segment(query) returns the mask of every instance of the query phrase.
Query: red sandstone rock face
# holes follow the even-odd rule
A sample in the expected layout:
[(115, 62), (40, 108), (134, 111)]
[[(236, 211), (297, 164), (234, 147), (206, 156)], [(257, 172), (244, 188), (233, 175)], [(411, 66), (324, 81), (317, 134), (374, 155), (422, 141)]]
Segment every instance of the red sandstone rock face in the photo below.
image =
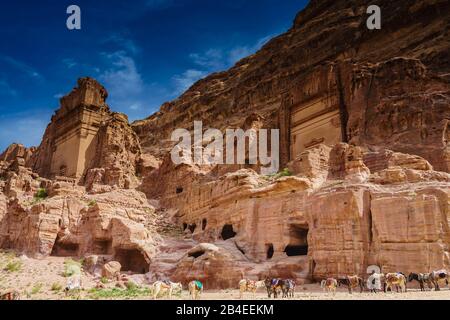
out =
[[(310, 2), (306, 9), (297, 16), (293, 28), (286, 33), (273, 39), (254, 55), (242, 60), (228, 71), (214, 74), (198, 82), (179, 98), (162, 106), (160, 111), (147, 119), (134, 123), (133, 127), (138, 134), (144, 149), (150, 153), (162, 157), (172, 145), (169, 140), (171, 132), (176, 128), (192, 128), (193, 120), (203, 120), (205, 126), (221, 129), (228, 127), (242, 127), (242, 120), (252, 114), (257, 113), (264, 118), (264, 127), (281, 129), (284, 137), (283, 105), (287, 103), (301, 103), (311, 98), (326, 98), (334, 94), (339, 97), (341, 111), (348, 113), (348, 118), (344, 117), (344, 133), (348, 140), (358, 145), (378, 145), (395, 151), (418, 154), (427, 159), (436, 169), (448, 172), (448, 125), (445, 119), (449, 117), (449, 59), (448, 22), (450, 18), (449, 2), (443, 1), (378, 1), (383, 11), (383, 29), (379, 32), (368, 31), (365, 26), (367, 5), (373, 4), (369, 0), (347, 1), (317, 1)], [(290, 161), (283, 156), (284, 164)]]
[(137, 168), (141, 160), (141, 151), (139, 142), (137, 136), (129, 125), (127, 116), (122, 114), (114, 113), (102, 123), (97, 136), (96, 143), (92, 146), (96, 154), (92, 162), (88, 164), (86, 171), (86, 181), (89, 189), (92, 189), (96, 184), (114, 186), (127, 189), (136, 187), (138, 183), (136, 176)]
[[(186, 255), (172, 258), (176, 268), (167, 268), (156, 259), (151, 269), (161, 277), (185, 280), (193, 275), (192, 270), (203, 270), (201, 274), (212, 287), (224, 288), (231, 280), (226, 275), (249, 277), (260, 279), (266, 276), (289, 276), (303, 282), (330, 276), (342, 276), (350, 274), (364, 274), (368, 265), (377, 264), (386, 272), (398, 270), (409, 272), (416, 270), (430, 270), (449, 267), (448, 254), (448, 201), (450, 174), (433, 171), (431, 165), (421, 157), (382, 150), (375, 152), (340, 143), (332, 148), (321, 146), (305, 151), (291, 166), (297, 169), (295, 177), (263, 177), (251, 170), (242, 170), (219, 177), (214, 176), (215, 170), (199, 172), (196, 168), (185, 165), (166, 170), (163, 166), (153, 174), (168, 182), (169, 189), (162, 189), (158, 183), (146, 191), (154, 197), (160, 197), (162, 205), (178, 210), (174, 217), (194, 241), (218, 244), (224, 254), (203, 254), (198, 257)], [(181, 192), (176, 193), (175, 182), (184, 182)], [(409, 233), (410, 237), (398, 238), (404, 232)], [(222, 268), (230, 270), (229, 274), (221, 273)], [(208, 260), (214, 268), (202, 264)], [(428, 257), (426, 252), (429, 248), (433, 254)], [(226, 246), (220, 244), (227, 239)], [(413, 252), (417, 252), (417, 256), (413, 258)]]
[(22, 145), (18, 144), (11, 144), (0, 156), (0, 162), (2, 161), (10, 163), (15, 161), (18, 158), (22, 158), (26, 162), (28, 161), (32, 154), (35, 150), (35, 148), (26, 148)]
[[(368, 265), (378, 264), (385, 272), (425, 272), (450, 267), (450, 249), (449, 202), (450, 186), (448, 142), (449, 94), (449, 56), (448, 25), (450, 11), (448, 1), (379, 1), (383, 12), (383, 32), (370, 32), (364, 28), (368, 1), (316, 1), (296, 17), (292, 30), (270, 41), (256, 54), (244, 59), (227, 72), (218, 73), (198, 82), (180, 98), (164, 105), (158, 113), (129, 127), (125, 115), (112, 113), (106, 104), (107, 90), (92, 79), (81, 79), (77, 88), (63, 100), (45, 134), (41, 146), (33, 153), (16, 144), (0, 156), (0, 248), (11, 248), (34, 255), (102, 256), (102, 261), (116, 260), (127, 270), (143, 273), (152, 281), (166, 279), (186, 283), (194, 279), (201, 279), (209, 289), (235, 287), (241, 278), (262, 279), (266, 277), (296, 278), (300, 283), (332, 276), (364, 274)], [(281, 128), (281, 159), (293, 175), (261, 176), (248, 166), (210, 166), (174, 165), (167, 152), (174, 144), (168, 140), (174, 128), (192, 128), (193, 120), (203, 120), (205, 126), (217, 128)], [(51, 164), (59, 126), (70, 125), (67, 115), (79, 109), (95, 112), (97, 130), (90, 145), (89, 160), (78, 185), (77, 180), (51, 176)], [(320, 138), (307, 141), (305, 150), (291, 155), (291, 108), (305, 105), (316, 99), (339, 109), (341, 124), (332, 121), (330, 129), (342, 128), (342, 143), (320, 144)], [(36, 203), (34, 197), (39, 188), (47, 190), (48, 198)], [(37, 173), (54, 180), (40, 179)]]
[(127, 189), (136, 187), (138, 183), (137, 176), (137, 168), (141, 161), (141, 150), (139, 140), (130, 126), (126, 115), (111, 112), (106, 102), (107, 90), (92, 78), (83, 78), (78, 80), (78, 86), (68, 95), (61, 99), (61, 107), (55, 113), (45, 133), (41, 144), (34, 153), (27, 161), (27, 165), (40, 175), (47, 178), (70, 177), (86, 185), (90, 191), (108, 191), (114, 187)]
[[(154, 219), (155, 209), (149, 205), (144, 195), (134, 190), (118, 190), (90, 196), (83, 187), (75, 185), (71, 182), (43, 180), (23, 172), (19, 175), (13, 172), (9, 172), (6, 182), (5, 194), (0, 193), (0, 248), (13, 249), (34, 256), (57, 256), (80, 257), (93, 254), (103, 256), (110, 260), (117, 260), (122, 263), (124, 271), (131, 271), (141, 273), (148, 271), (150, 259), (156, 252), (156, 246), (160, 238), (154, 226)], [(36, 191), (44, 186), (48, 197), (36, 199)]]
[[(417, 154), (429, 160), (437, 170), (449, 172), (447, 144), (448, 120), (444, 120), (450, 116), (450, 94), (449, 82), (444, 78), (431, 73), (420, 60), (403, 58), (398, 58), (355, 70), (350, 81), (354, 87), (352, 95), (349, 99), (348, 108), (350, 117), (348, 122), (349, 138), (352, 143), (359, 145), (370, 145), (389, 148), (401, 152)], [(361, 104), (367, 108), (361, 108)]]

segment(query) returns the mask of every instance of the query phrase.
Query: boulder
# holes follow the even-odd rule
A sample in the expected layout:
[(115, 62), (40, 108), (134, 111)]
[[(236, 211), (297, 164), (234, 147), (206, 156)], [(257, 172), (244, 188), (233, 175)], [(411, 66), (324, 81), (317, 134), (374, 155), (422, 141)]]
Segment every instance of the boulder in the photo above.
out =
[(102, 277), (106, 278), (111, 280), (120, 278), (120, 272), (122, 267), (120, 263), (116, 261), (112, 261), (107, 263), (102, 267)]

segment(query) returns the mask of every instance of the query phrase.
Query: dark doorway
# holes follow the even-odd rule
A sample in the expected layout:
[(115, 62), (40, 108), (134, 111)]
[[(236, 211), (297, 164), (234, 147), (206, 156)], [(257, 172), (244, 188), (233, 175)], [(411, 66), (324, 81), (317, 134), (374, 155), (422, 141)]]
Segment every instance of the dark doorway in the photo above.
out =
[(197, 226), (195, 223), (190, 225), (189, 224), (188, 228), (192, 234), (193, 233), (194, 233), (197, 227)]
[(107, 255), (112, 254), (112, 241), (110, 240), (96, 240), (98, 241), (94, 241), (93, 248), (93, 252), (94, 254), (103, 255)]
[(207, 219), (203, 219), (202, 222), (202, 230), (204, 231), (206, 229), (207, 223)]
[(288, 245), (285, 249), (284, 253), (285, 252), (288, 256), (303, 256), (308, 254), (308, 246), (304, 246), (298, 245), (299, 246), (292, 245)]
[(269, 260), (273, 258), (274, 252), (274, 248), (273, 244), (267, 244), (266, 247), (266, 254), (267, 260)]
[(224, 226), (221, 233), (221, 236), (223, 240), (226, 240), (234, 238), (237, 234), (234, 230), (232, 225), (228, 224)]
[(146, 274), (149, 270), (149, 264), (146, 260), (140, 250), (134, 249), (116, 249), (114, 259), (119, 262), (122, 266), (122, 271), (129, 271), (141, 274)]
[(196, 259), (202, 256), (206, 253), (204, 250), (197, 250), (199, 251), (195, 251), (188, 254), (189, 257), (194, 257), (192, 258)]
[(289, 256), (304, 256), (308, 255), (308, 233), (309, 231), (307, 226), (301, 225), (290, 225), (290, 242), (286, 247), (284, 252)]
[(183, 193), (184, 189), (181, 187), (177, 187), (176, 190), (176, 194), (180, 194)]
[(67, 243), (60, 241), (59, 237), (58, 237), (52, 249), (51, 256), (62, 257), (78, 257), (79, 245), (75, 243)]

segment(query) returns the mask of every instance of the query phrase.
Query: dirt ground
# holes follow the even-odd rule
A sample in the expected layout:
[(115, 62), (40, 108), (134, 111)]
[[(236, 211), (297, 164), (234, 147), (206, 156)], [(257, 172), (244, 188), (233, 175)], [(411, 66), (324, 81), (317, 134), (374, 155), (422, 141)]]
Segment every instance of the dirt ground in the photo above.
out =
[[(104, 289), (95, 289), (96, 285), (104, 280), (88, 274), (82, 273), (82, 280), (83, 290), (78, 293), (72, 294), (67, 297), (63, 292), (67, 282), (66, 272), (67, 258), (53, 257), (39, 260), (28, 258), (24, 256), (18, 257), (11, 253), (0, 253), (0, 292), (4, 292), (9, 289), (16, 289), (20, 294), (22, 300), (50, 300), (73, 299), (109, 299), (148, 300), (152, 299), (150, 289), (143, 276), (129, 276), (138, 286), (126, 288), (116, 288), (116, 283), (106, 283)], [(382, 293), (374, 294), (366, 292), (350, 295), (345, 288), (340, 288), (335, 296), (323, 292), (318, 284), (299, 286), (293, 300), (450, 300), (450, 290), (445, 288), (437, 292), (433, 291), (421, 292), (416, 289), (409, 289), (407, 293)], [(205, 291), (202, 296), (201, 300), (239, 300), (239, 290), (227, 290)], [(269, 300), (264, 289), (260, 289), (254, 297), (251, 293), (246, 293), (244, 298), (248, 300)], [(178, 300), (189, 299), (188, 293), (185, 289), (181, 294), (177, 294), (172, 298)], [(163, 296), (159, 299), (168, 299)]]

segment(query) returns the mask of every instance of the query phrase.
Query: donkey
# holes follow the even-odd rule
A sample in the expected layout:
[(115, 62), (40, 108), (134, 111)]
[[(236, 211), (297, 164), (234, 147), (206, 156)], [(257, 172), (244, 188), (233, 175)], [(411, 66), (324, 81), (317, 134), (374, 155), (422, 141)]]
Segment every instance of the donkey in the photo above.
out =
[(295, 289), (296, 285), (295, 281), (291, 279), (286, 279), (288, 280), (283, 280), (282, 289), (283, 294), (283, 298), (294, 298), (295, 293)]
[(401, 273), (389, 273), (385, 275), (385, 294), (390, 288), (393, 293), (392, 289), (394, 285), (400, 287), (401, 292), (403, 293), (407, 291), (406, 284), (407, 286), (407, 281), (405, 275)]
[(274, 279), (266, 278), (264, 282), (266, 287), (269, 299), (272, 297), (272, 293), (275, 299), (277, 299), (279, 294), (282, 292), (282, 288), (284, 284), (284, 281), (280, 279)]
[(159, 294), (162, 290), (167, 290), (169, 299), (172, 299), (172, 295), (174, 291), (178, 291), (182, 292), (182, 288), (183, 288), (181, 283), (175, 283), (168, 281), (157, 281), (152, 285), (153, 293), (153, 299), (156, 300)]
[(360, 293), (363, 293), (364, 289), (364, 282), (362, 278), (356, 275), (354, 276), (348, 276), (344, 278), (341, 278), (337, 280), (339, 286), (343, 285), (348, 287), (349, 294), (352, 294), (354, 289), (358, 288), (359, 286), (360, 290)]
[(338, 286), (338, 282), (336, 279), (332, 278), (328, 278), (328, 279), (322, 281), (321, 284), (321, 288), (326, 292), (329, 294), (332, 293), (333, 295), (333, 297), (336, 293), (337, 288)]
[(439, 271), (434, 271), (430, 274), (431, 280), (433, 283), (435, 287), (435, 291), (440, 291), (440, 282), (446, 281), (445, 282), (448, 287), (449, 283), (449, 280), (450, 276), (447, 270), (437, 270)]
[(429, 289), (430, 289), (434, 286), (433, 281), (430, 273), (417, 273), (419, 274), (414, 273), (410, 273), (408, 277), (408, 282), (416, 281), (419, 283), (421, 291), (426, 291), (425, 286), (426, 283)]
[(265, 282), (263, 281), (255, 281), (247, 279), (244, 279), (239, 282), (240, 298), (242, 300), (245, 292), (250, 292), (253, 294), (253, 298), (255, 297), (256, 291), (259, 289), (257, 288), (262, 288), (265, 286)]
[(188, 286), (190, 295), (192, 300), (198, 300), (203, 292), (204, 286), (203, 288), (203, 284), (200, 281), (196, 280), (192, 281), (191, 281)]

